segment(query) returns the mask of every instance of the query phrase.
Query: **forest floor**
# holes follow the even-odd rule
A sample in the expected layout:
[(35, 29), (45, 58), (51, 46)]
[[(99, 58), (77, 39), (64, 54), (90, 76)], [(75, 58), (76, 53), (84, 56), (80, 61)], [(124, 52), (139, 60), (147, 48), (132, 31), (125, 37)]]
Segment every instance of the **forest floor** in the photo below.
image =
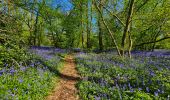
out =
[(77, 92), (78, 94), (78, 91), (75, 86), (78, 81), (80, 78), (76, 69), (76, 67), (73, 56), (71, 55), (69, 55), (65, 57), (65, 63), (63, 68), (59, 74), (60, 80), (59, 78), (59, 83), (58, 81), (54, 89), (47, 98), (47, 100), (78, 100), (79, 98)]

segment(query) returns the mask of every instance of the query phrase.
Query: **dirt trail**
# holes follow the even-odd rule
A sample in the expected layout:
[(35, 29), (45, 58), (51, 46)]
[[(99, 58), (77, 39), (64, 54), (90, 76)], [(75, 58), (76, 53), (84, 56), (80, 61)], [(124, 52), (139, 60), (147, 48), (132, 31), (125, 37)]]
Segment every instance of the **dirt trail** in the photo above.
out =
[(68, 55), (67, 57), (66, 55), (64, 67), (60, 74), (58, 75), (61, 77), (59, 81), (56, 86), (56, 87), (52, 92), (47, 98), (47, 100), (77, 100), (79, 99), (77, 94), (77, 90), (75, 86), (76, 82), (80, 79), (78, 74), (77, 73), (76, 68), (75, 70), (75, 65), (74, 60), (72, 56), (73, 55)]

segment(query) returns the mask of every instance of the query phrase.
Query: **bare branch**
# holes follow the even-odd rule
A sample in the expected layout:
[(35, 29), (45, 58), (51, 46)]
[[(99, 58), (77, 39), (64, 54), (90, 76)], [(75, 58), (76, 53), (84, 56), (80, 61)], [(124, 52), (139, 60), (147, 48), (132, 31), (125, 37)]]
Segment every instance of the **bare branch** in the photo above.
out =
[(125, 25), (121, 19), (115, 14), (113, 13), (108, 9), (107, 10), (107, 6), (106, 8), (100, 1), (99, 4), (101, 4), (106, 11), (110, 13), (110, 15), (114, 16), (125, 28)]
[(142, 43), (135, 46), (141, 46), (146, 44), (150, 44), (162, 41), (170, 38), (170, 37), (164, 37), (164, 38), (154, 41)]

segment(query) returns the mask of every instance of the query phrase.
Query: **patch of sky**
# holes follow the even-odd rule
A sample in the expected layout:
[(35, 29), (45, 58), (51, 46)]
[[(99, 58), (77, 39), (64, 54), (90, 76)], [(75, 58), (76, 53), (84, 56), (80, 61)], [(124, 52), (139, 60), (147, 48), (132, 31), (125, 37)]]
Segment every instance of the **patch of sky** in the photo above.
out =
[(52, 0), (52, 2), (51, 6), (55, 8), (59, 6), (60, 6), (62, 11), (66, 12), (71, 10), (73, 7), (72, 3), (68, 0)]

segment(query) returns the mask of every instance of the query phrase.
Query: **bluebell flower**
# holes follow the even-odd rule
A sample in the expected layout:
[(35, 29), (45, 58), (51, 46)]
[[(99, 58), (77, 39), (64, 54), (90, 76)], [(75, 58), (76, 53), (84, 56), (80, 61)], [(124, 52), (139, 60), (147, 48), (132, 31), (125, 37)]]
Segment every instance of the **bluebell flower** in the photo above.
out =
[(132, 89), (130, 89), (130, 92), (134, 92), (134, 90)]
[(154, 72), (150, 70), (150, 74), (151, 76), (155, 76), (155, 73)]
[(16, 72), (14, 68), (11, 68), (10, 71), (11, 75), (12, 74)]
[(97, 96), (94, 96), (95, 100), (101, 100), (101, 98)]
[(37, 61), (37, 65), (40, 65), (42, 63), (38, 62)]
[(130, 83), (128, 83), (129, 88), (132, 89), (132, 87)]
[(163, 95), (165, 93), (163, 89), (161, 92)]
[(108, 96), (105, 92), (104, 94), (104, 97), (107, 98), (108, 98)]
[(18, 88), (14, 88), (15, 92), (17, 89)]
[(30, 87), (31, 86), (28, 82), (28, 87)]
[(6, 62), (5, 67), (8, 67), (8, 64)]
[(31, 63), (30, 65), (31, 67), (35, 67), (34, 63)]
[(0, 72), (0, 77), (5, 71), (5, 69), (2, 69)]
[(149, 94), (150, 90), (149, 87), (146, 87), (146, 90)]
[(145, 81), (143, 79), (142, 81), (142, 85), (144, 86), (145, 85)]
[(125, 83), (123, 86), (123, 90), (125, 90), (127, 86)]
[(143, 88), (138, 88), (139, 91), (143, 90), (141, 89)]
[(155, 96), (158, 96), (158, 92), (156, 90), (154, 93)]
[(160, 92), (161, 92), (159, 88), (157, 91)]
[(12, 97), (16, 96), (14, 95), (16, 94), (11, 94)]
[(152, 80), (150, 78), (148, 82), (150, 84), (152, 84)]
[(26, 69), (26, 67), (21, 67), (20, 69), (21, 71), (25, 71)]
[(24, 81), (21, 79), (19, 79), (19, 82), (22, 83)]

